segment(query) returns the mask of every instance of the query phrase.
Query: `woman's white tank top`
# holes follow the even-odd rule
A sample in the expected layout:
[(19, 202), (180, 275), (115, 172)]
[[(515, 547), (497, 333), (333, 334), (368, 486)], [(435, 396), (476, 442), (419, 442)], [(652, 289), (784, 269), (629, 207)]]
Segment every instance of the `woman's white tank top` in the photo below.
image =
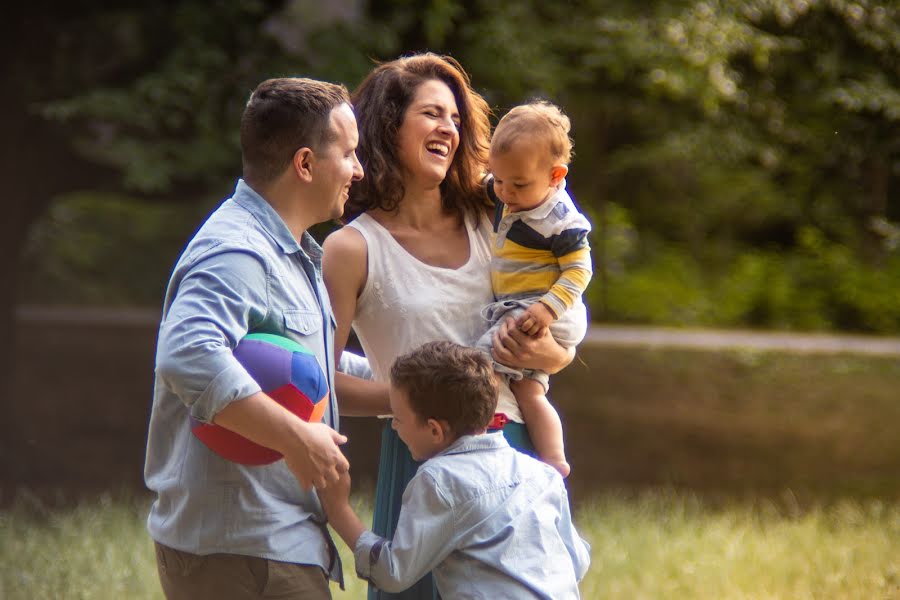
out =
[[(396, 357), (406, 353), (429, 341), (447, 340), (471, 347), (490, 325), (481, 315), (482, 307), (493, 301), (489, 268), (491, 225), (486, 215), (476, 224), (473, 219), (465, 219), (470, 248), (469, 260), (457, 269), (438, 267), (421, 262), (404, 249), (383, 226), (367, 214), (363, 214), (347, 225), (362, 233), (367, 245), (367, 280), (358, 299), (353, 326), (377, 381), (388, 382), (390, 369)], [(508, 387), (502, 383), (497, 412), (504, 412), (510, 419), (521, 422), (521, 414)]]

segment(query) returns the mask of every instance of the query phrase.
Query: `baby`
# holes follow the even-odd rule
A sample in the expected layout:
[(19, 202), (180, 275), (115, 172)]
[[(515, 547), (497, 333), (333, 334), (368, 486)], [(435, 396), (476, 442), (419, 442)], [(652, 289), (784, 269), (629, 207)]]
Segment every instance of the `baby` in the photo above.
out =
[[(592, 268), (588, 238), (592, 226), (579, 211), (565, 189), (565, 178), (571, 156), (570, 121), (555, 105), (539, 101), (515, 107), (501, 119), (495, 130), (490, 147), (489, 166), (492, 176), (487, 187), (497, 206), (494, 224), (491, 271), (495, 302), (485, 308), (484, 315), (493, 324), (476, 345), (489, 353), (494, 332), (506, 318), (515, 318), (518, 329), (535, 337), (548, 328), (555, 340), (564, 347), (576, 346), (583, 338), (587, 328), (586, 310), (581, 297), (591, 278)], [(508, 378), (538, 456), (565, 476), (571, 471), (565, 456), (560, 418), (546, 397), (550, 377), (542, 371), (514, 369), (496, 362), (495, 369)]]

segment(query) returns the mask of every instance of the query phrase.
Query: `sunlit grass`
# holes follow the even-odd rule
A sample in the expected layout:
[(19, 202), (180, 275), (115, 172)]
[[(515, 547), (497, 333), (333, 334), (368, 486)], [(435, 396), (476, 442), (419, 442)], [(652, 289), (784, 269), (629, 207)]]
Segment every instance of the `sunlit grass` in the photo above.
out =
[(24, 492), (19, 492), (12, 507), (0, 511), (0, 598), (9, 599), (148, 599), (161, 597), (156, 572), (152, 542), (146, 534), (145, 523), (149, 501), (144, 495), (139, 499), (106, 495), (70, 508), (48, 508), (44, 502)]
[[(712, 504), (685, 492), (659, 491), (625, 495), (606, 492), (590, 502), (581, 502), (576, 509), (576, 523), (583, 536), (592, 544), (592, 568), (581, 586), (584, 598), (659, 599), (808, 599), (900, 599), (900, 503), (875, 500), (845, 500), (801, 510), (782, 499), (762, 499)], [(29, 495), (20, 493), (11, 507), (0, 511), (0, 599), (62, 598), (67, 599), (160, 598), (152, 546), (143, 526), (149, 501), (146, 497), (105, 496), (67, 508), (53, 508)], [(338, 541), (345, 565), (346, 592), (333, 587), (335, 598), (364, 598), (366, 585), (355, 578), (351, 552)], [(371, 519), (367, 501), (355, 501), (364, 521)]]
[(592, 543), (592, 568), (582, 587), (584, 598), (671, 599), (768, 598), (799, 599), (873, 599), (900, 598), (900, 504), (875, 500), (859, 501), (846, 500), (801, 511), (796, 507), (764, 500), (738, 502), (715, 508), (689, 495), (658, 491), (629, 499), (612, 495), (602, 496), (577, 512), (579, 530)]

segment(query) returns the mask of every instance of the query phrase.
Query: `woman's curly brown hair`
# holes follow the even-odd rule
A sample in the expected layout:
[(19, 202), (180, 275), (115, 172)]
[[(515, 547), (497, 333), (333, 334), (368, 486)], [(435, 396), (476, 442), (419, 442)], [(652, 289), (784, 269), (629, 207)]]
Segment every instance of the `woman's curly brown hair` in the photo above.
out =
[(404, 194), (403, 176), (398, 156), (398, 133), (406, 112), (419, 86), (426, 81), (437, 80), (444, 82), (452, 91), (460, 114), (459, 143), (454, 159), (440, 187), (443, 209), (461, 216), (478, 214), (490, 204), (481, 184), (488, 155), (490, 126), (489, 119), (490, 110), (484, 99), (472, 89), (469, 76), (454, 58), (430, 53), (423, 53), (403, 57), (377, 66), (354, 91), (351, 97), (356, 113), (359, 132), (359, 144), (357, 152), (365, 173), (364, 179), (353, 184), (343, 217), (347, 222), (369, 209), (396, 210)]

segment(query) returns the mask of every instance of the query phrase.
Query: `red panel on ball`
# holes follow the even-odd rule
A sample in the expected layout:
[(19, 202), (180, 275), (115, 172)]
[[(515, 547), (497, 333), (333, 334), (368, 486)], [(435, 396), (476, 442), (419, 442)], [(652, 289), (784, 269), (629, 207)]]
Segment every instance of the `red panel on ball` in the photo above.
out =
[(193, 434), (212, 450), (221, 457), (234, 462), (247, 465), (260, 465), (269, 464), (281, 458), (281, 454), (273, 450), (257, 444), (240, 435), (222, 427), (211, 424), (199, 424), (193, 428)]

